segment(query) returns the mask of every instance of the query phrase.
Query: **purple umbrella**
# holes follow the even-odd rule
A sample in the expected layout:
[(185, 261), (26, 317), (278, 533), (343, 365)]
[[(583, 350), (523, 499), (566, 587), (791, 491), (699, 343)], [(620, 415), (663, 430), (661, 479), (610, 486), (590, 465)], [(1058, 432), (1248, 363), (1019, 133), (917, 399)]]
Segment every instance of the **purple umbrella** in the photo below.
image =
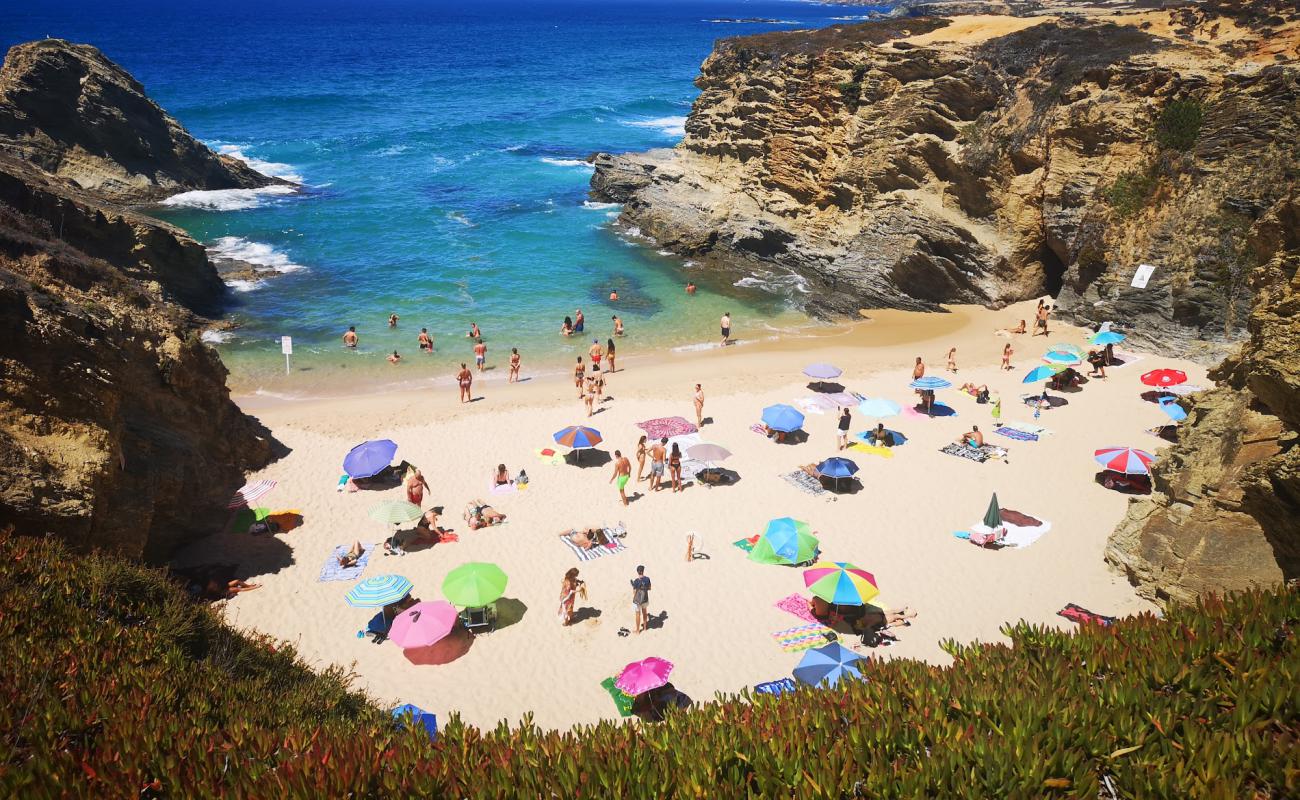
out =
[(355, 447), (348, 453), (343, 462), (343, 469), (351, 478), (364, 478), (373, 476), (382, 471), (390, 465), (397, 450), (397, 444), (390, 440), (385, 439), (365, 442)]
[(803, 372), (807, 377), (824, 380), (838, 378), (842, 373), (841, 369), (832, 365), (824, 363), (815, 363), (806, 367)]
[(447, 636), (457, 622), (457, 610), (447, 601), (418, 602), (395, 617), (387, 637), (404, 650), (432, 645)]

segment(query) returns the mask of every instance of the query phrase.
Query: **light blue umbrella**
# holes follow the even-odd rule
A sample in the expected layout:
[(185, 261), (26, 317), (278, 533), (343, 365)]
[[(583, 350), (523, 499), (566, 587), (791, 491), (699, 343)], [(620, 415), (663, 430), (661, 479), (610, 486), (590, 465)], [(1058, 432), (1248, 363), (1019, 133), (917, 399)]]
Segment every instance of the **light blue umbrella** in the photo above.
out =
[(1123, 334), (1111, 331), (1103, 331), (1096, 334), (1089, 340), (1091, 344), (1103, 346), (1117, 344), (1125, 340), (1126, 336)]
[(1174, 422), (1180, 422), (1186, 419), (1188, 415), (1184, 409), (1176, 402), (1174, 398), (1161, 398), (1158, 404), (1162, 411)]
[(805, 420), (804, 415), (796, 409), (788, 405), (778, 404), (764, 409), (761, 417), (763, 424), (772, 430), (784, 433), (789, 433), (802, 428)]
[(1068, 343), (1057, 343), (1048, 348), (1048, 353), (1066, 353), (1081, 358), (1084, 356), (1083, 350), (1076, 345)]
[(1074, 366), (1080, 364), (1082, 359), (1073, 353), (1055, 350), (1047, 352), (1042, 359), (1049, 364), (1058, 364), (1066, 366)]
[(354, 607), (382, 607), (398, 602), (408, 595), (413, 587), (412, 581), (402, 576), (390, 574), (367, 578), (361, 581), (349, 591), (345, 597), (347, 603)]
[(798, 666), (794, 669), (793, 674), (796, 679), (813, 686), (826, 685), (833, 686), (845, 675), (861, 678), (861, 674), (855, 662), (861, 660), (861, 656), (836, 642), (806, 651)]
[(890, 417), (900, 413), (901, 407), (896, 403), (884, 398), (864, 398), (858, 406), (859, 413), (869, 417), (880, 418)]
[(908, 385), (912, 388), (926, 390), (934, 390), (950, 388), (952, 386), (951, 382), (936, 376), (924, 376), (924, 377), (914, 380)]
[(428, 712), (415, 705), (407, 703), (395, 708), (392, 713), (397, 728), (401, 729), (405, 727), (408, 714), (413, 724), (424, 728), (431, 740), (436, 740), (437, 730), (437, 723), (436, 714)]
[(1023, 379), (1022, 383), (1033, 383), (1046, 380), (1065, 369), (1063, 365), (1056, 364), (1052, 365), (1046, 365), (1037, 367), (1030, 371)]

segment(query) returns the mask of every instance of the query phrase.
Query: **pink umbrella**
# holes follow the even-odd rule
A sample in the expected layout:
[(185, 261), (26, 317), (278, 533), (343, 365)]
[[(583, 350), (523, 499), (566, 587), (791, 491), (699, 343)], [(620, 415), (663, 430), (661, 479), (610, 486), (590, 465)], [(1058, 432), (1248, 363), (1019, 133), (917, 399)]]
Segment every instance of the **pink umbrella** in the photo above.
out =
[(269, 493), (277, 484), (274, 480), (263, 479), (255, 482), (248, 483), (236, 492), (228, 502), (227, 508), (232, 510), (250, 506), (252, 502)]
[(660, 687), (667, 683), (668, 677), (673, 668), (673, 664), (665, 659), (654, 657), (649, 657), (640, 661), (628, 664), (615, 681), (616, 686), (626, 694), (630, 696), (636, 696)]
[(394, 620), (387, 637), (402, 649), (425, 647), (441, 640), (451, 631), (457, 620), (456, 608), (446, 601), (417, 603), (399, 614)]

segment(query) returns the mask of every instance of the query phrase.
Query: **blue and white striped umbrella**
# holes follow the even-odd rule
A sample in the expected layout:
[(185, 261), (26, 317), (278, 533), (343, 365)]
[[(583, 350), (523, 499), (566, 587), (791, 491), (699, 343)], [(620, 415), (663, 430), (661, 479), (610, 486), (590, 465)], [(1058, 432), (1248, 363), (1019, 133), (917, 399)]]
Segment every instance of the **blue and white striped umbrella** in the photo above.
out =
[(834, 686), (842, 676), (849, 675), (860, 678), (861, 674), (855, 663), (863, 657), (836, 642), (806, 651), (798, 666), (793, 671), (794, 678), (814, 686), (824, 685)]
[(398, 602), (408, 595), (413, 587), (412, 581), (402, 576), (390, 574), (370, 577), (361, 581), (348, 592), (344, 599), (350, 606), (371, 608), (385, 606)]
[(934, 390), (950, 388), (952, 386), (951, 382), (936, 376), (924, 376), (924, 377), (914, 380), (909, 384), (910, 388), (925, 390)]

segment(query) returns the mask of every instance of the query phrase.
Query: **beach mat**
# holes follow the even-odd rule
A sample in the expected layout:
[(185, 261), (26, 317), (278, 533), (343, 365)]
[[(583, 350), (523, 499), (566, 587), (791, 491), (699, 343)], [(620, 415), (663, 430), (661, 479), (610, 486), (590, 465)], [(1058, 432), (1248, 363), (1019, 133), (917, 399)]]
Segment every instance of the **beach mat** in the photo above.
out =
[(518, 489), (517, 485), (512, 481), (506, 484), (496, 485), (494, 479), (490, 479), (487, 489), (490, 493), (500, 495), (511, 494), (515, 493)]
[(809, 623), (820, 624), (820, 621), (815, 618), (811, 613), (808, 607), (808, 600), (797, 593), (794, 593), (776, 602), (775, 607), (793, 615)]
[(773, 638), (785, 652), (799, 652), (826, 644), (830, 641), (825, 637), (825, 633), (832, 633), (831, 629), (819, 623), (814, 623), (778, 631), (771, 634)]
[(658, 418), (636, 423), (636, 426), (645, 432), (649, 438), (655, 440), (694, 433), (698, 431), (697, 427), (684, 418), (679, 416)]
[(616, 529), (605, 528), (605, 532), (612, 539), (613, 543), (608, 545), (600, 545), (587, 549), (580, 547), (569, 540), (567, 534), (561, 534), (559, 538), (577, 557), (580, 562), (587, 562), (608, 554), (624, 552), (627, 548), (621, 538), (617, 538), (612, 535)]
[(553, 466), (561, 465), (564, 461), (564, 455), (553, 448), (539, 448), (534, 450), (535, 455), (544, 463)]
[(1023, 432), (1034, 434), (1041, 438), (1052, 434), (1051, 430), (1045, 427), (1033, 423), (1016, 421), (1002, 422), (1000, 426)]
[(739, 548), (748, 553), (752, 551), (758, 540), (759, 536), (756, 535), (733, 542), (733, 546)]
[(754, 688), (754, 695), (767, 695), (778, 696), (785, 693), (793, 692), (797, 690), (797, 683), (791, 678), (785, 677), (779, 679), (758, 684)]
[(954, 443), (948, 443), (938, 451), (979, 463), (984, 463), (992, 459), (1005, 459), (1007, 452), (1004, 448), (986, 444), (977, 449), (965, 445)]
[(322, 567), (317, 582), (353, 580), (359, 578), (364, 571), (375, 548), (375, 544), (363, 544), (363, 552), (356, 564), (351, 567), (343, 567), (338, 562), (338, 558), (347, 553), (350, 548), (348, 545), (340, 545), (335, 548)]
[(819, 495), (828, 495), (831, 493), (822, 486), (819, 479), (812, 476), (801, 470), (795, 470), (795, 471), (781, 475), (782, 479), (796, 487), (802, 492), (816, 496)]
[(1018, 441), (1038, 441), (1039, 437), (1037, 433), (1031, 433), (1005, 426), (996, 427), (994, 432), (1005, 437)]
[(632, 710), (634, 698), (628, 695), (616, 686), (616, 678), (611, 676), (607, 678), (600, 683), (601, 687), (607, 691), (613, 700), (621, 717), (627, 717), (632, 715)]
[(1073, 603), (1069, 603), (1062, 610), (1057, 612), (1058, 615), (1080, 624), (1097, 624), (1103, 626), (1111, 626), (1117, 618), (1094, 613), (1083, 607)]
[(848, 446), (849, 448), (856, 451), (879, 456), (887, 459), (891, 459), (895, 456), (890, 447), (871, 445), (861, 442), (856, 442)]

